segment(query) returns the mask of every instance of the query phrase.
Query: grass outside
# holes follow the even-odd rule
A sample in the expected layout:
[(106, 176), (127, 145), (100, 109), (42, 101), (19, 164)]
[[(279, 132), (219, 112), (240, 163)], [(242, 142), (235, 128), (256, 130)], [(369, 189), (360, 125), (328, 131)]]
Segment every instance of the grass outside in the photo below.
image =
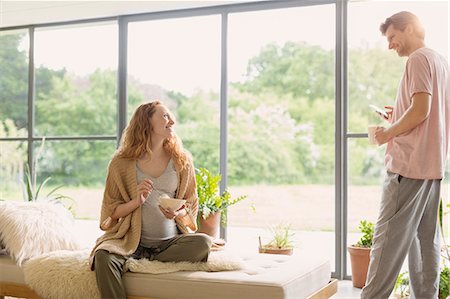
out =
[[(335, 189), (333, 185), (281, 185), (277, 186), (261, 185), (230, 187), (230, 192), (234, 198), (241, 195), (248, 195), (247, 199), (231, 207), (228, 213), (228, 225), (235, 227), (250, 227), (267, 229), (279, 223), (290, 224), (293, 230), (312, 231), (334, 231), (335, 217)], [(359, 221), (364, 219), (375, 222), (378, 214), (381, 191), (381, 186), (348, 186), (348, 232), (357, 232)], [(98, 188), (62, 188), (59, 193), (72, 197), (76, 203), (75, 210), (77, 219), (98, 219), (103, 195), (103, 188)], [(22, 200), (21, 192), (2, 192), (0, 198), (7, 199)], [(450, 184), (442, 184), (441, 195), (447, 205), (450, 201)], [(449, 236), (450, 228), (450, 212), (444, 219), (444, 230)], [(46, 194), (46, 189), (41, 193)]]

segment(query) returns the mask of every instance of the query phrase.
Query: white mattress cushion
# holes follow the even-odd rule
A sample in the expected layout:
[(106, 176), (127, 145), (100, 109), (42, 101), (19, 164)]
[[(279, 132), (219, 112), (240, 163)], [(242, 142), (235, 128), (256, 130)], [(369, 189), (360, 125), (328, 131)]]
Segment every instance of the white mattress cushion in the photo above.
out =
[[(250, 299), (255, 298), (259, 299), (268, 298), (274, 299), (279, 298), (305, 298), (326, 285), (330, 279), (330, 263), (325, 258), (298, 255), (288, 256), (261, 254), (255, 254), (244, 257), (246, 268), (238, 271), (208, 272), (195, 271), (191, 272), (186, 271), (166, 274), (147, 274), (127, 272), (124, 276), (125, 287), (128, 295), (147, 297), (166, 298), (212, 298), (216, 299), (236, 297)], [(25, 284), (22, 270), (7, 256), (0, 256), (0, 281), (21, 284)]]
[(328, 260), (318, 257), (269, 255), (265, 254), (255, 254), (245, 257), (246, 269), (237, 271), (215, 272), (180, 272), (147, 276), (139, 273), (133, 273), (127, 272), (124, 276), (126, 289), (129, 295), (162, 298), (203, 298), (226, 299), (235, 297), (248, 299), (255, 298), (259, 299), (268, 298), (274, 299), (279, 298), (305, 298), (323, 287), (329, 282), (331, 277), (330, 264)]

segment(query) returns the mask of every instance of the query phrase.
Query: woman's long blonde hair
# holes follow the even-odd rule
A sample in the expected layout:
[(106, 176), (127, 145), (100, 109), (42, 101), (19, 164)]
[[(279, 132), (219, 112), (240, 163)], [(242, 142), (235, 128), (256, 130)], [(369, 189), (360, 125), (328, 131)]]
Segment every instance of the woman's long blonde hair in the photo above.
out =
[[(138, 159), (142, 157), (146, 154), (152, 155), (152, 146), (151, 133), (152, 131), (151, 118), (155, 112), (158, 105), (164, 105), (158, 101), (154, 101), (142, 104), (136, 109), (128, 125), (125, 129), (123, 133), (119, 148), (115, 154), (121, 158), (132, 159)], [(190, 156), (184, 149), (181, 141), (175, 133), (174, 136), (165, 140), (163, 144), (164, 149), (172, 158), (177, 165), (182, 169), (185, 167)]]

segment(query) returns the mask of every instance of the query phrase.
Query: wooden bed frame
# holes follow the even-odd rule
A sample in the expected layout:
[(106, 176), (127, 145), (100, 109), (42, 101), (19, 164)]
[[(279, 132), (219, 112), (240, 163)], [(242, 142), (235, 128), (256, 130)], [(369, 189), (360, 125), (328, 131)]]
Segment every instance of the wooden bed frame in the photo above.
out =
[[(0, 299), (4, 299), (5, 296), (15, 297), (22, 298), (39, 299), (40, 298), (35, 292), (25, 285), (10, 283), (0, 282)], [(307, 299), (328, 299), (333, 295), (337, 293), (337, 279), (332, 279), (328, 284), (308, 297)], [(128, 296), (127, 299), (151, 299), (153, 298), (146, 297), (132, 296)]]
[(0, 298), (2, 299), (6, 296), (16, 297), (21, 298), (39, 298), (39, 297), (35, 292), (25, 285), (10, 283), (0, 282)]

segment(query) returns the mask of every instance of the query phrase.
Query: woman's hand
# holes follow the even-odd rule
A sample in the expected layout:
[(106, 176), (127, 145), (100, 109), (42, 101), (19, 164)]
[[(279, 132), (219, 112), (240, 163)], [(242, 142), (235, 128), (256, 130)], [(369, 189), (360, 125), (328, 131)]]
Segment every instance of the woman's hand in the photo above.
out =
[(138, 186), (138, 197), (137, 199), (140, 205), (142, 205), (146, 200), (149, 195), (153, 190), (153, 182), (149, 179), (144, 179)]
[(139, 184), (137, 190), (138, 188), (138, 194), (137, 198), (131, 200), (125, 203), (118, 205), (110, 216), (103, 221), (100, 226), (103, 230), (107, 230), (112, 226), (116, 224), (119, 219), (125, 217), (131, 213), (143, 204), (146, 200), (149, 195), (153, 190), (153, 183), (150, 179), (146, 179)]
[(179, 217), (184, 217), (187, 213), (187, 212), (184, 205), (179, 209), (176, 211), (171, 211), (162, 207), (159, 204), (159, 208), (163, 214), (167, 219), (175, 219)]

